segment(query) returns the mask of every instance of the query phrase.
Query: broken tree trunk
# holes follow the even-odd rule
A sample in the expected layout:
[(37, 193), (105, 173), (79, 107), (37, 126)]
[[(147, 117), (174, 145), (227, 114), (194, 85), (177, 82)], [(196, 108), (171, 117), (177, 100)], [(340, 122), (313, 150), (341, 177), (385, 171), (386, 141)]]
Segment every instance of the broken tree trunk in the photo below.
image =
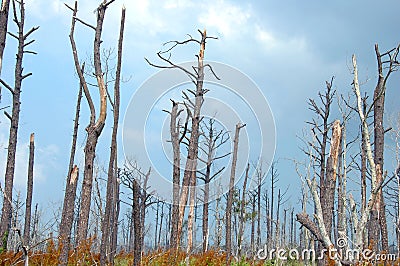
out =
[(239, 123), (236, 125), (234, 138), (233, 149), (233, 153), (231, 169), (229, 187), (226, 209), (226, 239), (225, 237), (226, 243), (226, 263), (228, 263), (230, 259), (231, 255), (231, 251), (232, 245), (231, 247), (232, 239), (231, 229), (232, 223), (232, 211), (234, 192), (235, 181), (236, 171), (236, 167), (238, 154), (239, 138), (240, 129), (246, 125)]
[(32, 204), (33, 182), (33, 177), (34, 155), (34, 148), (35, 150), (34, 141), (34, 134), (33, 132), (30, 136), (29, 156), (28, 171), (27, 192), (26, 201), (25, 208), (26, 206), (25, 215), (24, 231), (23, 235), (24, 245), (29, 246), (30, 241), (31, 209)]
[(63, 209), (62, 213), (62, 217), (59, 229), (59, 238), (61, 249), (59, 259), (59, 265), (68, 265), (68, 256), (70, 248), (71, 236), (71, 231), (73, 223), (74, 217), (75, 202), (78, 179), (79, 170), (76, 164), (72, 169), (68, 176), (65, 193)]
[(102, 223), (101, 252), (100, 255), (100, 265), (115, 264), (113, 259), (116, 252), (115, 250), (111, 250), (111, 234), (114, 220), (119, 218), (115, 217), (116, 213), (115, 208), (117, 207), (116, 202), (116, 192), (115, 194), (117, 183), (117, 138), (120, 103), (120, 82), (121, 76), (122, 54), (122, 49), (125, 20), (125, 8), (122, 8), (120, 31), (118, 43), (118, 51), (116, 75), (114, 85), (114, 99), (112, 103), (113, 113), (113, 124), (108, 172), (106, 195), (106, 200), (105, 211)]
[(205, 29), (201, 34), (202, 38), (200, 42), (200, 50), (198, 56), (198, 63), (196, 71), (196, 81), (195, 101), (192, 112), (188, 110), (188, 114), (191, 118), (191, 128), (188, 149), (188, 153), (186, 161), (184, 175), (180, 192), (179, 211), (179, 215), (177, 235), (177, 245), (180, 245), (181, 236), (186, 204), (187, 204), (190, 184), (195, 184), (195, 181), (191, 180), (196, 178), (197, 166), (199, 131), (199, 125), (202, 118), (201, 115), (201, 108), (203, 104), (205, 91), (203, 88), (204, 74), (204, 58), (206, 39), (207, 37)]
[[(74, 218), (74, 212), (76, 195), (77, 185), (77, 175), (75, 179), (76, 180), (72, 180), (72, 176), (74, 164), (74, 160), (76, 151), (76, 145), (78, 133), (81, 101), (83, 90), (83, 86), (84, 85), (80, 84), (77, 101), (75, 115), (73, 132), (73, 136), (70, 154), (69, 164), (67, 178), (64, 200), (63, 204), (62, 215), (60, 225), (59, 240), (61, 244), (61, 252), (59, 258), (59, 265), (67, 265), (68, 261), (68, 257), (70, 242), (70, 238), (72, 226)], [(84, 63), (82, 66), (82, 71), (84, 71)]]

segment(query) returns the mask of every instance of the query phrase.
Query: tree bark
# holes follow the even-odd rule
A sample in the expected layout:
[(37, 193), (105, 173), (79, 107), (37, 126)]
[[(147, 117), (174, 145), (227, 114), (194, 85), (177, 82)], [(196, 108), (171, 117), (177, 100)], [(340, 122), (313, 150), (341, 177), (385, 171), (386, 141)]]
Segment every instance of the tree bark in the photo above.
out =
[(340, 121), (336, 120), (333, 124), (331, 142), (329, 156), (327, 160), (326, 167), (326, 175), (325, 182), (326, 186), (325, 197), (325, 204), (323, 210), (323, 214), (325, 226), (328, 236), (331, 237), (332, 227), (332, 220), (334, 208), (334, 200), (336, 184), (337, 170), (338, 161), (339, 155), (339, 149), (341, 141), (341, 130)]
[(227, 200), (226, 211), (226, 239), (225, 237), (226, 243), (226, 263), (228, 264), (231, 254), (231, 248), (232, 237), (231, 233), (232, 219), (232, 210), (234, 191), (236, 168), (238, 154), (239, 138), (240, 129), (246, 125), (238, 123), (236, 126), (233, 147), (233, 153), (231, 170), (230, 177), (229, 188)]
[(65, 195), (61, 221), (59, 231), (59, 238), (61, 242), (61, 248), (59, 260), (59, 265), (68, 265), (68, 255), (70, 248), (71, 231), (73, 223), (74, 217), (75, 201), (79, 170), (77, 166), (75, 165), (69, 174), (67, 182)]
[(192, 122), (189, 141), (188, 152), (185, 167), (184, 175), (182, 183), (182, 187), (180, 193), (179, 211), (179, 215), (177, 235), (177, 243), (179, 247), (181, 238), (185, 209), (187, 203), (190, 183), (196, 184), (191, 180), (196, 178), (197, 166), (198, 149), (199, 131), (199, 125), (202, 118), (201, 115), (201, 108), (203, 104), (204, 100), (203, 95), (205, 94), (205, 90), (203, 89), (204, 73), (204, 58), (206, 38), (207, 38), (206, 31), (201, 33), (202, 37), (200, 44), (200, 50), (198, 56), (198, 65), (196, 71), (197, 74), (195, 84), (196, 84), (195, 99), (195, 103), (193, 107), (193, 113), (189, 112)]
[(33, 132), (30, 136), (29, 157), (28, 171), (27, 192), (25, 207), (26, 207), (25, 213), (24, 234), (23, 241), (24, 239), (24, 244), (25, 246), (29, 246), (30, 242), (30, 238), (31, 216), (32, 199), (33, 189), (33, 177), (34, 155), (34, 148), (35, 150), (34, 141), (34, 134)]
[[(374, 102), (373, 106), (374, 110), (374, 160), (376, 167), (377, 183), (381, 183), (383, 179), (383, 169), (384, 160), (383, 156), (384, 152), (384, 136), (385, 132), (383, 122), (386, 85), (386, 80), (383, 74), (383, 65), (381, 60), (381, 56), (377, 43), (375, 46), (375, 50), (378, 66), (378, 80), (377, 85), (374, 91)], [(386, 221), (385, 204), (382, 190), (380, 187), (371, 215), (371, 221), (372, 231), (377, 233), (371, 233), (370, 243), (375, 249), (373, 250), (378, 251), (378, 243), (381, 243), (383, 252), (389, 252), (388, 241), (387, 223)], [(379, 242), (379, 228), (380, 227), (381, 239)]]
[(112, 231), (113, 221), (119, 218), (115, 216), (116, 212), (116, 202), (117, 170), (117, 140), (118, 126), (120, 103), (120, 83), (122, 59), (122, 47), (124, 34), (125, 18), (125, 8), (122, 8), (121, 20), (118, 44), (118, 54), (116, 74), (114, 86), (114, 99), (112, 104), (113, 110), (113, 128), (112, 132), (110, 154), (108, 170), (108, 176), (106, 194), (106, 203), (104, 216), (102, 222), (101, 250), (100, 255), (100, 265), (114, 264), (113, 258), (116, 252), (115, 250), (111, 250), (111, 240), (110, 235)]
[(238, 244), (238, 257), (241, 258), (242, 252), (242, 246), (244, 234), (245, 217), (246, 193), (247, 181), (249, 176), (249, 172), (250, 164), (248, 163), (247, 165), (245, 178), (242, 191), (242, 195), (240, 203), (239, 225)]
[(180, 179), (180, 144), (179, 131), (180, 125), (177, 118), (181, 112), (181, 110), (178, 111), (178, 103), (172, 100), (172, 109), (170, 113), (170, 129), (171, 141), (173, 149), (173, 200), (171, 220), (171, 231), (170, 240), (171, 248), (175, 250), (178, 246), (177, 239), (178, 224), (179, 216), (179, 201)]
[(140, 187), (137, 181), (133, 179), (133, 214), (132, 219), (133, 217), (134, 237), (134, 245), (133, 249), (134, 253), (134, 261), (133, 265), (136, 266), (140, 265), (141, 261), (142, 245), (141, 241), (142, 237), (141, 216), (140, 203)]

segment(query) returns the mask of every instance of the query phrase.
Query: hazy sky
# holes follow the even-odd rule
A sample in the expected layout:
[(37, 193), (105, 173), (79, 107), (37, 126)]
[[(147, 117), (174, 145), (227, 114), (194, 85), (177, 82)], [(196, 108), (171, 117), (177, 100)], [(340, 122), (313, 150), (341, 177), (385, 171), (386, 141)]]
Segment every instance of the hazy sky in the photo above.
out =
[[(152, 75), (158, 72), (144, 61), (144, 57), (154, 60), (163, 43), (170, 40), (183, 40), (187, 34), (198, 37), (197, 29), (207, 29), (208, 34), (218, 37), (218, 41), (210, 40), (206, 48), (206, 59), (227, 64), (248, 75), (261, 90), (268, 101), (274, 117), (276, 126), (276, 151), (275, 158), (279, 160), (280, 184), (283, 188), (290, 184), (293, 204), (297, 204), (300, 182), (289, 159), (302, 155), (298, 148), (300, 141), (296, 138), (306, 126), (305, 121), (309, 119), (311, 114), (306, 105), (307, 98), (316, 98), (317, 92), (324, 89), (326, 81), (335, 76), (334, 86), (340, 94), (350, 92), (352, 79), (350, 59), (353, 53), (357, 54), (361, 79), (364, 83), (362, 89), (370, 92), (375, 85), (376, 71), (374, 44), (379, 43), (382, 52), (395, 47), (399, 42), (399, 3), (395, 1), (235, 1), (218, 0), (214, 1), (123, 1), (117, 0), (107, 9), (102, 46), (116, 48), (121, 6), (126, 5), (127, 18), (124, 47), (123, 74), (125, 81), (121, 88), (121, 111), (123, 115), (134, 92)], [(40, 29), (32, 35), (36, 41), (32, 47), (39, 55), (26, 55), (24, 62), (25, 71), (34, 74), (23, 82), (20, 126), (19, 131), (15, 188), (25, 193), (29, 134), (35, 131), (36, 139), (34, 202), (39, 202), (44, 208), (61, 203), (68, 163), (78, 82), (75, 72), (68, 38), (71, 13), (60, 0), (26, 0), (26, 28), (39, 25)], [(76, 39), (81, 60), (86, 60), (91, 52), (94, 31), (78, 23)], [(16, 47), (16, 41), (8, 37), (1, 78), (12, 84)], [(0, 116), (0, 176), (3, 185), (9, 124), (5, 116)], [(388, 113), (399, 112), (398, 107), (400, 76), (392, 75), (387, 94)], [(110, 114), (104, 132), (100, 139), (97, 159), (100, 164), (106, 165), (108, 158), (111, 118)], [(79, 2), (78, 16), (91, 24), (95, 24), (95, 10), (100, 1), (87, 0)], [(83, 163), (84, 129), (88, 121), (87, 103), (82, 99), (81, 131), (78, 141), (79, 150), (76, 163), (82, 168)], [(194, 60), (199, 47), (191, 46), (174, 53), (174, 59), (179, 62)], [(8, 92), (4, 89), (1, 107), (11, 104)], [(12, 23), (9, 30), (14, 31), (15, 27)]]

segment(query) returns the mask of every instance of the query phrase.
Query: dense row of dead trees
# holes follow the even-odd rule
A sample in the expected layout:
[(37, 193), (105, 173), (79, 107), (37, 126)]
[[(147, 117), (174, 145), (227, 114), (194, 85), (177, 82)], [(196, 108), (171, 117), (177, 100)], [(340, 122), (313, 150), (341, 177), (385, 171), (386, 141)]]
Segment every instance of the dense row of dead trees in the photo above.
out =
[[(330, 250), (336, 248), (344, 255), (349, 247), (361, 251), (367, 247), (377, 253), (390, 253), (388, 239), (388, 229), (383, 191), (390, 181), (386, 181), (388, 173), (383, 166), (385, 134), (392, 129), (384, 127), (384, 107), (387, 82), (391, 74), (396, 70), (398, 65), (397, 57), (399, 46), (381, 54), (377, 44), (375, 46), (378, 74), (377, 84), (373, 92), (372, 102), (368, 103), (367, 98), (361, 92), (356, 57), (352, 57), (353, 75), (353, 101), (342, 95), (336, 95), (336, 91), (332, 89), (333, 79), (327, 83), (325, 94), (319, 93), (321, 104), (317, 104), (313, 99), (309, 101), (310, 108), (318, 117), (310, 122), (312, 139), (306, 143), (307, 147), (304, 151), (309, 158), (308, 173), (304, 181), (308, 185), (313, 199), (315, 219), (310, 218), (304, 208), (302, 213), (297, 214), (298, 221), (309, 230), (318, 243), (318, 251), (323, 249)], [(356, 206), (355, 197), (346, 190), (348, 175), (351, 171), (360, 173), (360, 211)], [(361, 136), (348, 141), (346, 132), (349, 127), (349, 121), (354, 121), (354, 117), (359, 118), (360, 132)], [(332, 102), (336, 97), (341, 103), (339, 107), (341, 115), (337, 121), (331, 115), (334, 109)], [(360, 258), (347, 258), (343, 257), (334, 259), (337, 264), (347, 264)], [(349, 154), (354, 143), (359, 143), (360, 151), (355, 155)], [(337, 239), (344, 239), (348, 245), (337, 247)], [(347, 214), (349, 210), (351, 214), (349, 218)], [(352, 226), (347, 226), (349, 220)], [(322, 265), (325, 261), (318, 261)], [(371, 180), (369, 185), (367, 179)]]

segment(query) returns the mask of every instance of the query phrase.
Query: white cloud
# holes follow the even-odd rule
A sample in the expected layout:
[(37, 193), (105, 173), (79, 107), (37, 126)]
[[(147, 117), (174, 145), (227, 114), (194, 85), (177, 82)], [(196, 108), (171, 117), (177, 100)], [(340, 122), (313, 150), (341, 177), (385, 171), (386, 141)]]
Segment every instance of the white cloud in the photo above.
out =
[(242, 33), (245, 28), (248, 21), (252, 14), (249, 8), (245, 9), (235, 5), (222, 0), (214, 2), (203, 5), (204, 11), (200, 13), (198, 20), (200, 24), (204, 25), (208, 29), (215, 29), (219, 35), (220, 34), (225, 37), (233, 37), (237, 35)]

